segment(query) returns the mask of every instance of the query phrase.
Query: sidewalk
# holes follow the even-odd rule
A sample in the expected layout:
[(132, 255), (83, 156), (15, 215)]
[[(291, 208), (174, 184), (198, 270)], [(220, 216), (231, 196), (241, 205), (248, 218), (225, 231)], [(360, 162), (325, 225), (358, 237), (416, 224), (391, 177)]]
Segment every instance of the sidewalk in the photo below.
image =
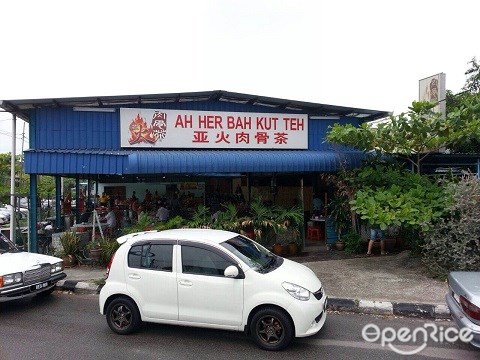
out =
[[(313, 270), (322, 282), (325, 291), (329, 298), (329, 306), (330, 310), (393, 315), (425, 317), (430, 318), (449, 318), (449, 312), (444, 299), (447, 292), (447, 283), (428, 277), (419, 259), (411, 257), (407, 251), (385, 256), (375, 255), (368, 257), (362, 255), (352, 256), (339, 252), (314, 251), (290, 259), (302, 263)], [(98, 293), (102, 281), (105, 277), (105, 269), (100, 267), (82, 266), (64, 269), (68, 277), (57, 284), (60, 290), (94, 294)]]

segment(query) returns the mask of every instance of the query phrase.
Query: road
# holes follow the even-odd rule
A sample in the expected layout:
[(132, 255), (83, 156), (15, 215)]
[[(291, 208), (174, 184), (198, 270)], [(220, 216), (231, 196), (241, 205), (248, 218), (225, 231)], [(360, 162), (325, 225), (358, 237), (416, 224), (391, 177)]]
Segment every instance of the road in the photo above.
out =
[[(406, 327), (412, 330), (423, 326), (428, 321), (420, 319), (402, 318), (340, 313), (329, 313), (326, 325), (319, 334), (309, 338), (297, 339), (286, 351), (274, 353), (258, 349), (251, 340), (242, 333), (150, 324), (146, 324), (139, 333), (127, 336), (119, 336), (110, 331), (103, 316), (98, 313), (98, 296), (63, 293), (56, 292), (50, 297), (45, 299), (35, 298), (0, 304), (0, 360), (88, 359), (145, 360), (156, 359), (290, 359), (294, 358), (303, 359), (458, 359), (480, 359), (480, 352), (467, 344), (457, 342), (453, 344), (447, 343), (439, 344), (429, 340), (426, 348), (419, 353), (410, 357), (396, 353), (386, 345), (382, 347), (379, 341), (371, 344), (362, 338), (362, 330), (366, 324), (375, 324), (381, 329)], [(422, 342), (393, 347), (402, 351), (416, 351)], [(437, 329), (444, 329), (455, 326), (451, 321), (434, 322)]]

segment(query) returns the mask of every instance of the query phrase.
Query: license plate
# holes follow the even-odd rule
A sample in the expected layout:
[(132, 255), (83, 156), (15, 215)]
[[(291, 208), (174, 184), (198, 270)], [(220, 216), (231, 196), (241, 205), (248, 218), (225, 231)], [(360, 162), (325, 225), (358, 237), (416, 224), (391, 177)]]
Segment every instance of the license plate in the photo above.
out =
[(38, 290), (44, 288), (48, 286), (48, 282), (46, 282), (39, 284), (35, 285), (35, 290)]

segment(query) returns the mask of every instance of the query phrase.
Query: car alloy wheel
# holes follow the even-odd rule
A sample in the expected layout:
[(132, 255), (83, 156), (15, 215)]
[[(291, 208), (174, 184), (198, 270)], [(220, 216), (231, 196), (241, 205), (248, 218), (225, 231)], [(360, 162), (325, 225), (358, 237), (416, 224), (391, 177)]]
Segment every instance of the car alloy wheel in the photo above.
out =
[(291, 341), (292, 341), (294, 332), (292, 323), (289, 317), (282, 310), (271, 307), (267, 307), (258, 311), (252, 318), (251, 327), (251, 333), (254, 340), (259, 347), (268, 350), (281, 350), (288, 346)]
[(140, 323), (140, 315), (137, 307), (133, 301), (125, 297), (121, 297), (112, 301), (109, 305), (106, 312), (107, 322), (110, 328), (115, 332), (119, 334), (128, 334), (133, 332), (139, 327)]

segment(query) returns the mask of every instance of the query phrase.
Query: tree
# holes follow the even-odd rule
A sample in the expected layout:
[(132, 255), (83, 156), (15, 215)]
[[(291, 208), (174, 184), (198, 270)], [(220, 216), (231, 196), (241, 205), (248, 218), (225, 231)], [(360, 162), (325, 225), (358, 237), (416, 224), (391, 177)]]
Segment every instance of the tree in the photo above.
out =
[(475, 57), (474, 56), (470, 62), (471, 66), (465, 73), (468, 77), (464, 86), (462, 89), (470, 93), (479, 93), (480, 91), (480, 65), (477, 61)]
[(376, 126), (365, 122), (359, 127), (336, 124), (332, 127), (327, 135), (327, 141), (354, 147), (364, 151), (374, 151), (378, 153), (398, 156), (410, 162), (417, 173), (420, 173), (422, 160), (430, 154), (438, 152), (440, 148), (446, 148), (452, 152), (463, 153), (480, 153), (480, 65), (474, 57), (470, 62), (471, 66), (465, 73), (468, 77), (461, 93), (454, 96), (451, 91), (447, 91), (447, 114), (445, 118), (433, 111), (434, 103), (422, 101), (414, 101), (408, 112), (395, 116), (391, 116), (389, 121), (382, 122)]
[[(0, 153), (0, 202), (5, 203), (10, 203), (10, 199), (11, 155), (10, 153)], [(29, 194), (30, 188), (30, 183), (29, 176), (23, 172), (23, 159), (22, 155), (16, 155), (15, 178), (15, 194), (27, 197)], [(53, 197), (55, 186), (54, 178), (50, 176), (39, 176), (38, 185), (38, 194), (40, 198)]]
[[(10, 185), (11, 173), (11, 153), (0, 153), (0, 201), (3, 203), (10, 203), (11, 183)], [(15, 178), (15, 194), (23, 194), (27, 195), (29, 191), (29, 185), (28, 176), (23, 173), (22, 168), (22, 155), (16, 155)]]
[[(406, 170), (395, 164), (372, 162), (366, 166), (347, 172), (343, 171), (336, 175), (330, 175), (330, 183), (336, 183), (336, 195), (340, 198), (339, 205), (334, 199), (330, 205), (337, 205), (331, 210), (336, 222), (339, 221), (338, 207), (342, 207), (344, 222), (348, 221), (348, 210), (353, 212), (369, 225), (375, 225), (384, 230), (392, 226), (406, 227), (417, 230), (428, 230), (433, 222), (443, 216), (443, 210), (450, 204), (451, 198), (442, 186), (436, 181), (429, 178)], [(356, 229), (353, 224), (352, 229)]]
[(328, 141), (354, 147), (367, 152), (373, 151), (379, 154), (389, 154), (399, 156), (412, 164), (416, 172), (420, 174), (420, 163), (430, 152), (436, 152), (447, 142), (450, 131), (448, 125), (439, 113), (433, 111), (434, 104), (424, 101), (414, 101), (408, 112), (395, 116), (391, 116), (389, 121), (382, 122), (376, 126), (364, 122), (359, 128), (349, 124), (345, 125), (335, 124), (326, 135)]
[(471, 67), (465, 73), (468, 77), (461, 93), (455, 94), (448, 90), (446, 94), (446, 108), (450, 118), (454, 119), (460, 117), (471, 120), (466, 125), (460, 128), (466, 121), (459, 121), (459, 129), (457, 129), (458, 137), (450, 143), (449, 149), (454, 153), (480, 153), (480, 135), (479, 131), (480, 97), (480, 66), (475, 57), (470, 61)]
[(480, 180), (471, 174), (463, 177), (458, 183), (450, 184), (452, 193), (454, 200), (446, 208), (447, 216), (432, 222), (431, 230), (425, 235), (425, 243), (423, 247), (423, 260), (432, 273), (438, 276), (445, 277), (451, 271), (480, 271), (480, 221), (478, 214), (480, 211)]

